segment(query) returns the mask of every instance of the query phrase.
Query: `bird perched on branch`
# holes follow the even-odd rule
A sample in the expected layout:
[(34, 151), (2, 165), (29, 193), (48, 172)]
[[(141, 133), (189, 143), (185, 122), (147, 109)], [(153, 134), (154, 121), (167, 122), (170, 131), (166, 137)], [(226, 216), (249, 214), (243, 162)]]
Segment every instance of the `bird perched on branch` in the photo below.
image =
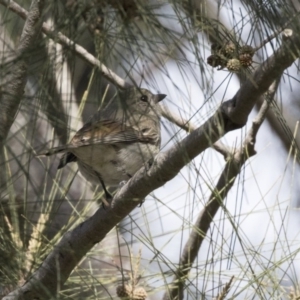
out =
[(38, 155), (49, 156), (58, 153), (64, 153), (60, 160), (58, 169), (62, 168), (67, 164), (71, 162), (77, 162), (80, 171), (87, 180), (98, 184), (100, 182), (107, 198), (112, 198), (106, 186), (117, 187), (121, 181), (126, 181), (132, 177), (141, 167), (155, 156), (159, 151), (161, 138), (159, 113), (156, 105), (167, 96), (163, 94), (152, 94), (149, 90), (135, 87), (123, 91), (119, 91), (116, 97), (111, 100), (106, 107), (97, 112), (75, 135), (72, 139), (69, 144), (53, 148)]

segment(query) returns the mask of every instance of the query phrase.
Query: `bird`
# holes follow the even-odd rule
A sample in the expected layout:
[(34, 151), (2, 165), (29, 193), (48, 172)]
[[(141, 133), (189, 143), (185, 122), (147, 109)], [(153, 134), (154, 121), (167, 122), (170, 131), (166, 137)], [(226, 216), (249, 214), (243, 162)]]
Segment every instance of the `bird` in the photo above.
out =
[(84, 177), (91, 183), (101, 184), (107, 200), (113, 198), (106, 187), (116, 187), (122, 182), (126, 182), (145, 164), (152, 160), (159, 153), (161, 141), (160, 121), (158, 103), (163, 100), (166, 96), (165, 94), (153, 94), (147, 89), (135, 87), (131, 87), (124, 90), (119, 90), (114, 98), (103, 108), (96, 112), (84, 126), (76, 133), (68, 144), (50, 149), (39, 154), (39, 156), (48, 156), (59, 153), (63, 153), (58, 166), (58, 169), (65, 167), (68, 163), (77, 162), (79, 170)]

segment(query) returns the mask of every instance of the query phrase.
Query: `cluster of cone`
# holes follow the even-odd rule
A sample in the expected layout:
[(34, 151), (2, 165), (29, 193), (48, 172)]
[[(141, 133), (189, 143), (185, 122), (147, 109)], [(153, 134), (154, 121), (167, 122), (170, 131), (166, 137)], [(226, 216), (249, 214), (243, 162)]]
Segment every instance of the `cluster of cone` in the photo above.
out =
[(239, 72), (242, 68), (246, 68), (251, 66), (253, 62), (252, 58), (255, 52), (253, 48), (248, 45), (241, 46), (236, 45), (232, 42), (229, 42), (223, 46), (216, 44), (211, 44), (211, 55), (207, 59), (207, 63), (213, 67), (218, 67), (218, 70), (225, 68), (232, 72)]

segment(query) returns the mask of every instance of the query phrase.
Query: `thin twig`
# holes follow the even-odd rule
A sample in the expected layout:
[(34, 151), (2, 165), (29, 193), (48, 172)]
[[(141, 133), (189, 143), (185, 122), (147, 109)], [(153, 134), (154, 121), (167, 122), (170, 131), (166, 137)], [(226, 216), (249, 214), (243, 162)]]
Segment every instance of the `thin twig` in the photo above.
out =
[(159, 113), (168, 120), (187, 132), (189, 133), (196, 129), (197, 127), (191, 122), (178, 115), (173, 112), (170, 111), (165, 105), (161, 104), (160, 107), (160, 111)]
[[(188, 133), (190, 133), (195, 130), (196, 130), (197, 126), (190, 121), (185, 119), (184, 118), (169, 110), (167, 106), (166, 106), (162, 104), (160, 106), (160, 112), (161, 116), (162, 116)], [(211, 147), (214, 149), (218, 152), (223, 155), (225, 159), (229, 156), (232, 151), (220, 141), (218, 141)]]
[(232, 149), (231, 149), (223, 143), (221, 141), (217, 141), (217, 142), (213, 144), (212, 148), (218, 152), (223, 155), (224, 159), (226, 160), (232, 155), (233, 151)]
[(233, 281), (234, 277), (235, 276), (232, 276), (229, 282), (227, 282), (222, 290), (215, 299), (216, 300), (224, 300), (229, 291)]
[(300, 12), (297, 12), (278, 30), (269, 36), (264, 40), (262, 41), (260, 45), (255, 48), (254, 47), (254, 52), (255, 52), (263, 47), (273, 39), (275, 38), (283, 32), (283, 31), (288, 30), (287, 28), (295, 18), (299, 16)]

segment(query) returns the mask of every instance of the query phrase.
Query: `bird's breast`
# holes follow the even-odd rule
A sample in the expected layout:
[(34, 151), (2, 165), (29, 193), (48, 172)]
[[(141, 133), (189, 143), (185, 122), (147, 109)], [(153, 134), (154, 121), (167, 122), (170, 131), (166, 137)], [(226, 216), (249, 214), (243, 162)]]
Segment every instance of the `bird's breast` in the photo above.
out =
[(81, 147), (73, 151), (76, 156), (77, 156), (79, 169), (84, 177), (89, 181), (99, 184), (99, 180), (95, 173), (98, 173), (106, 185), (111, 186), (118, 186), (120, 182), (129, 180), (138, 170), (158, 153), (159, 149), (158, 145), (139, 143), (133, 143), (131, 144), (98, 145)]

